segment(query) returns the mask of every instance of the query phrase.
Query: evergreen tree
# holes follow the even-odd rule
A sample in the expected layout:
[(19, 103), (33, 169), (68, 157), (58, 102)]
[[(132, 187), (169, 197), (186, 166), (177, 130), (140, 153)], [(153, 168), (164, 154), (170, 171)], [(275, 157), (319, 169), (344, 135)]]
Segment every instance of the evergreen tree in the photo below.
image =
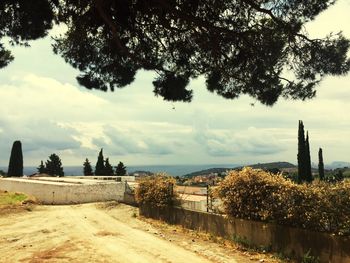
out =
[(97, 162), (95, 168), (95, 175), (104, 175), (105, 168), (104, 161), (103, 153), (103, 149), (101, 147), (101, 149), (98, 156)]
[(304, 181), (305, 179), (305, 170), (306, 172), (305, 163), (305, 146), (304, 127), (303, 123), (300, 119), (299, 121), (298, 136), (298, 152), (297, 156), (298, 164), (298, 183), (300, 183)]
[(322, 182), (325, 178), (324, 177), (324, 170), (323, 155), (322, 148), (319, 148), (318, 156), (319, 158), (319, 163), (318, 165), (319, 177)]
[(298, 183), (307, 182), (311, 182), (313, 178), (312, 177), (311, 162), (310, 149), (308, 131), (305, 139), (304, 132), (304, 127), (303, 123), (300, 119), (299, 121), (298, 136), (298, 153), (297, 157), (298, 161)]
[(305, 181), (310, 182), (314, 179), (312, 177), (311, 160), (310, 152), (309, 137), (308, 132), (307, 132), (305, 144)]
[(64, 176), (64, 173), (61, 160), (59, 156), (54, 153), (49, 156), (49, 160), (46, 161), (46, 173), (50, 175), (53, 175)]
[(37, 169), (38, 171), (38, 173), (43, 174), (41, 173), (46, 173), (46, 169), (42, 160), (41, 161), (41, 162)]
[(114, 171), (113, 168), (109, 162), (109, 158), (106, 158), (105, 165), (104, 175), (110, 176), (114, 175)]
[(125, 176), (126, 174), (126, 168), (122, 162), (119, 162), (117, 166), (116, 165), (116, 170), (115, 172), (117, 176)]
[(10, 157), (8, 169), (8, 176), (19, 176), (17, 177), (23, 176), (23, 158), (21, 142), (19, 141), (15, 141), (13, 144)]
[(85, 161), (83, 164), (83, 171), (85, 176), (88, 176), (93, 175), (93, 171), (90, 163), (87, 157)]

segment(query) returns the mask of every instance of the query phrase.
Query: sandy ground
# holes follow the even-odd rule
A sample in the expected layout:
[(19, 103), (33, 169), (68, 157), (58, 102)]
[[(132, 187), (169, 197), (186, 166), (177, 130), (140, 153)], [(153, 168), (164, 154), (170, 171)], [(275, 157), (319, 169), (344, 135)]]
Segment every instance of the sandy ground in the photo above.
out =
[(15, 262), (28, 262), (32, 263), (47, 262), (147, 262), (186, 262), (197, 263), (216, 262), (278, 262), (266, 255), (256, 255), (228, 248), (212, 241), (203, 239), (188, 231), (182, 231), (175, 227), (155, 223), (145, 219), (139, 220), (136, 208), (121, 204), (109, 203), (107, 204), (89, 204), (70, 206), (37, 206), (34, 210), (18, 213), (0, 214), (0, 262), (10, 263)]

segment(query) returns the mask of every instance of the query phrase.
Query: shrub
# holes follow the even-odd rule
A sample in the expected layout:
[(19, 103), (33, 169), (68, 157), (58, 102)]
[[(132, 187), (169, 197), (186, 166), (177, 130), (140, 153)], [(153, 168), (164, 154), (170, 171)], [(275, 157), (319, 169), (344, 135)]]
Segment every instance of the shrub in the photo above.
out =
[(350, 234), (350, 206), (348, 205), (350, 200), (350, 183), (346, 182), (342, 182), (335, 184), (329, 184), (322, 182), (298, 185), (279, 175), (275, 175), (259, 170), (255, 170), (251, 168), (245, 168), (241, 171), (231, 171), (221, 184), (215, 190), (215, 195), (222, 200), (225, 212), (231, 216), (241, 218), (268, 222), (272, 222), (285, 225), (310, 229), (310, 230), (331, 232), (339, 234)]
[(139, 183), (138, 187), (136, 188), (135, 195), (136, 201), (141, 205), (145, 204), (156, 207), (162, 207), (173, 206), (177, 202), (176, 195), (173, 190), (174, 185), (176, 181), (171, 177), (164, 174), (157, 174), (152, 176), (142, 179)]

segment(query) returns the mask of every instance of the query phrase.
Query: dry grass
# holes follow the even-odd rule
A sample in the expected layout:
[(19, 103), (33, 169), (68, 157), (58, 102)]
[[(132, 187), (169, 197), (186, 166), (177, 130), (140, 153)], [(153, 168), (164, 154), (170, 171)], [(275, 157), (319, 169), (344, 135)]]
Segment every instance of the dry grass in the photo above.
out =
[(0, 216), (3, 216), (12, 213), (28, 211), (32, 211), (32, 210), (37, 202), (34, 197), (28, 197), (27, 195), (20, 193), (12, 193), (5, 191), (0, 191)]
[(21, 193), (10, 193), (6, 191), (0, 191), (0, 206), (11, 205), (21, 204), (23, 201), (27, 199), (27, 196)]

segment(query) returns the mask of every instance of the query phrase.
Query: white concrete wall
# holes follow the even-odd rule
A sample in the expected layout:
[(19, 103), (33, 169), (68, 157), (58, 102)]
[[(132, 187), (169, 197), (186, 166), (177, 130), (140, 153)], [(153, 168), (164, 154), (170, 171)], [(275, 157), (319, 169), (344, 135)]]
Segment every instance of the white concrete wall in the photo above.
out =
[(48, 182), (35, 180), (23, 179), (0, 178), (0, 190), (15, 192), (21, 192), (36, 197), (38, 201), (44, 204), (69, 204), (116, 200), (117, 201), (122, 201), (124, 196), (125, 187), (125, 183), (111, 182), (91, 184), (74, 184), (66, 183)]
[(181, 207), (184, 207), (182, 208), (193, 210), (206, 212), (207, 210), (207, 201), (205, 200), (197, 201), (181, 200)]
[(65, 178), (85, 179), (103, 180), (121, 181), (123, 182), (127, 181), (128, 182), (134, 182), (135, 180), (135, 176), (65, 176)]

